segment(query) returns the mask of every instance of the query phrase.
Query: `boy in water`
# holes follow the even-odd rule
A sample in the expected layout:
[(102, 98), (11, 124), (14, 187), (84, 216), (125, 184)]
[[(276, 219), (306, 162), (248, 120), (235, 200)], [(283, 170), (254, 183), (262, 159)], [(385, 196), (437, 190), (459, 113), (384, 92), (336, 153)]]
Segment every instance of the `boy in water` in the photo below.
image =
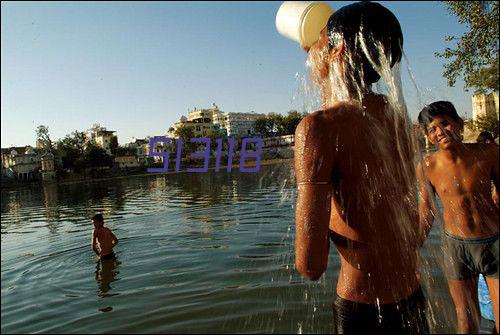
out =
[(399, 114), (383, 95), (374, 94), (370, 87), (381, 78), (381, 68), (394, 66), (401, 60), (403, 39), (401, 28), (397, 19), (390, 11), (378, 3), (360, 2), (341, 8), (331, 16), (318, 41), (307, 50), (311, 66), (311, 79), (319, 85), (323, 109), (310, 114), (301, 121), (295, 133), (295, 169), (298, 188), (295, 249), (296, 269), (308, 279), (317, 280), (326, 271), (331, 239), (339, 253), (341, 264), (334, 303), (335, 333), (428, 333), (425, 311), (425, 300), (419, 284), (418, 271), (419, 236), (417, 183), (414, 164), (414, 153), (409, 135), (411, 127), (405, 115)]
[[(105, 227), (104, 226), (103, 218), (102, 214), (95, 214), (92, 219), (95, 229), (93, 230), (92, 237), (92, 248), (95, 253), (99, 256), (101, 260), (110, 260), (115, 258), (115, 255), (113, 251), (113, 247), (117, 245), (119, 241), (109, 228)], [(98, 251), (97, 243), (100, 246)]]
[[(423, 169), (418, 169), (421, 183), (420, 222), (425, 237), (429, 233), (435, 218), (430, 206), (430, 197), (437, 193), (443, 205), (443, 215), (445, 227), (444, 254), (444, 270), (448, 280), (450, 292), (456, 307), (459, 333), (477, 333), (479, 329), (478, 278), (480, 273), (485, 276), (491, 296), (497, 332), (498, 332), (498, 273), (499, 245), (498, 206), (493, 199), (491, 192), (491, 181), (499, 189), (499, 154), (497, 145), (478, 144), (463, 144), (460, 133), (463, 128), (463, 121), (458, 115), (452, 103), (445, 101), (439, 101), (426, 106), (420, 113), (418, 119), (425, 131), (430, 142), (439, 146), (437, 152), (425, 158)], [(429, 190), (426, 186), (427, 180), (430, 184)]]

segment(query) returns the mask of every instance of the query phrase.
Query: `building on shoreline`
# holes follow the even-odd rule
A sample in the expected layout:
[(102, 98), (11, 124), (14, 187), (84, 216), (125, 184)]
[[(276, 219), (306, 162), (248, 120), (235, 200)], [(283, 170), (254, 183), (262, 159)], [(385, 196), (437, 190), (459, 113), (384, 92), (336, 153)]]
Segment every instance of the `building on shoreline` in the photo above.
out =
[(15, 147), (2, 149), (1, 159), (2, 157), (2, 178), (12, 178), (23, 181), (34, 180), (39, 179), (39, 171), (41, 167), (41, 162), (40, 157), (32, 147), (28, 145), (25, 147)]
[(174, 123), (167, 132), (167, 136), (171, 138), (177, 138), (176, 133), (178, 129), (182, 127), (186, 127), (191, 128), (195, 137), (205, 137), (210, 136), (212, 132), (216, 129), (213, 122), (214, 115), (221, 113), (217, 105), (213, 104), (212, 108), (204, 109), (199, 109), (195, 107), (194, 109), (188, 112), (188, 117), (182, 115), (178, 122)]
[(85, 134), (87, 142), (94, 142), (98, 146), (102, 148), (110, 155), (113, 154), (111, 150), (113, 143), (113, 138), (116, 138), (116, 144), (117, 142), (117, 136), (115, 135), (116, 131), (107, 130), (105, 127), (101, 127), (100, 125), (96, 123)]
[(121, 169), (138, 168), (140, 165), (138, 160), (135, 155), (133, 156), (118, 156), (114, 158), (114, 162), (117, 167)]
[(134, 141), (127, 144), (126, 143), (126, 147), (130, 148), (134, 150), (135, 150), (135, 156), (140, 164), (142, 164), (145, 162), (148, 155), (148, 148), (149, 140), (145, 138), (143, 139), (135, 139), (134, 137)]
[(182, 116), (179, 121), (172, 125), (167, 132), (167, 136), (174, 138), (177, 130), (181, 127), (188, 127), (192, 129), (195, 137), (207, 137), (215, 131), (222, 132), (224, 135), (232, 137), (247, 137), (255, 134), (255, 123), (258, 118), (264, 117), (267, 115), (252, 112), (246, 113), (224, 112), (220, 110), (218, 106), (214, 103), (211, 108), (203, 109), (195, 108), (188, 112), (188, 117)]
[(499, 99), (498, 92), (494, 92), (489, 94), (478, 94), (472, 96), (472, 107), (473, 121), (476, 122), (479, 117), (484, 117), (490, 115), (496, 115), (497, 119), (499, 118)]
[(54, 163), (54, 155), (51, 153), (45, 153), (40, 157), (42, 181), (47, 182), (55, 180), (56, 176), (55, 168)]
[(263, 117), (266, 117), (266, 115), (252, 112), (248, 113), (234, 112), (223, 112), (216, 116), (218, 117), (214, 120), (214, 124), (219, 125), (220, 128), (226, 130), (227, 136), (234, 137), (247, 137), (251, 136), (255, 134), (255, 128), (256, 120)]
[(471, 99), (472, 105), (472, 119), (468, 119), (464, 120), (464, 142), (471, 143), (475, 143), (478, 136), (483, 129), (480, 129), (479, 120), (482, 119), (499, 119), (499, 107), (498, 92), (494, 92), (489, 94), (479, 94), (473, 95)]

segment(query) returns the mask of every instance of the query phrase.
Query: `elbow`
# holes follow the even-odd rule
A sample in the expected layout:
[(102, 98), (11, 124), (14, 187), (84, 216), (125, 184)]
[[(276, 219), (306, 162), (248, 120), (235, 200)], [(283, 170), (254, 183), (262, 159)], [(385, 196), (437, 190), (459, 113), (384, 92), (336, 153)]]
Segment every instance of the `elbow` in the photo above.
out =
[(316, 281), (321, 278), (321, 277), (326, 270), (326, 267), (320, 269), (316, 269), (305, 266), (301, 264), (296, 264), (296, 270), (304, 277), (312, 281)]

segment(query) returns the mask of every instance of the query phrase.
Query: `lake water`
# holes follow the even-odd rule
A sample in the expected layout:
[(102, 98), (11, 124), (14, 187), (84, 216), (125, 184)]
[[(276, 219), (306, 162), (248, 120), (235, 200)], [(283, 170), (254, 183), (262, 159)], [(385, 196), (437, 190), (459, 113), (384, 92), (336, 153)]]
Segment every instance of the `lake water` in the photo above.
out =
[[(139, 176), (88, 183), (36, 186), (1, 191), (1, 331), (9, 333), (49, 332), (54, 333), (151, 332), (200, 333), (331, 333), (333, 328), (331, 305), (340, 262), (335, 251), (331, 251), (327, 273), (317, 282), (305, 281), (294, 269), (294, 218), (295, 186), (291, 163), (263, 166), (258, 173), (220, 172)], [(434, 332), (449, 332), (453, 330), (453, 306), (439, 266), (439, 231), (434, 228), (422, 251), (422, 282), (429, 301), (429, 321)], [(92, 214), (103, 211), (106, 225), (111, 228), (121, 241), (115, 249), (119, 260), (101, 266), (91, 249)]]

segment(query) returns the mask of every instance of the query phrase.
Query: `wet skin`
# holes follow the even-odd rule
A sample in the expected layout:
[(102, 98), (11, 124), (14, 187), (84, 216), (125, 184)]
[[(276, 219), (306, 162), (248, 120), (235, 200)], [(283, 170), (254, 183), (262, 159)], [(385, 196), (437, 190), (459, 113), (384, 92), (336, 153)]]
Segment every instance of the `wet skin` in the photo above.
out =
[[(430, 207), (430, 198), (437, 193), (443, 205), (443, 217), (446, 231), (453, 235), (468, 238), (486, 237), (498, 234), (499, 229), (498, 220), (498, 204), (492, 195), (491, 182), (498, 189), (499, 152), (497, 145), (479, 144), (465, 144), (461, 142), (460, 133), (463, 123), (443, 114), (437, 117), (427, 126), (428, 138), (433, 144), (438, 144), (440, 150), (425, 159), (423, 170), (419, 169), (419, 179), (421, 180), (420, 223), (425, 237), (430, 230), (434, 221), (434, 216)], [(458, 321), (458, 332), (478, 332), (479, 309), (477, 294), (477, 278), (470, 280), (448, 280), (451, 294), (456, 306)], [(486, 277), (492, 300), (496, 325), (498, 332), (498, 279)], [(431, 184), (429, 188), (425, 186), (425, 179)]]
[[(295, 133), (295, 169), (298, 186), (298, 194), (296, 210), (296, 237), (295, 244), (296, 268), (303, 276), (316, 281), (326, 271), (330, 244), (329, 230), (333, 232), (333, 240), (341, 259), (341, 266), (336, 294), (347, 300), (371, 304), (395, 303), (407, 297), (419, 287), (418, 276), (418, 219), (415, 171), (413, 165), (413, 156), (405, 123), (386, 110), (386, 97), (369, 93), (365, 94), (362, 102), (363, 108), (348, 102), (332, 102), (330, 94), (334, 88), (328, 86), (329, 61), (341, 61), (343, 46), (326, 53), (326, 34), (324, 29), (319, 41), (310, 48), (309, 55), (313, 63), (311, 74), (313, 81), (320, 83), (324, 110), (310, 114), (301, 121)], [(396, 142), (401, 145), (398, 151)]]
[[(113, 247), (118, 244), (118, 240), (114, 234), (113, 234), (109, 228), (103, 226), (103, 223), (97, 222), (99, 221), (94, 221), (94, 226), (95, 228), (92, 234), (92, 248), (98, 256), (104, 256), (113, 253)], [(98, 245), (100, 250), (98, 250), (97, 245)]]

